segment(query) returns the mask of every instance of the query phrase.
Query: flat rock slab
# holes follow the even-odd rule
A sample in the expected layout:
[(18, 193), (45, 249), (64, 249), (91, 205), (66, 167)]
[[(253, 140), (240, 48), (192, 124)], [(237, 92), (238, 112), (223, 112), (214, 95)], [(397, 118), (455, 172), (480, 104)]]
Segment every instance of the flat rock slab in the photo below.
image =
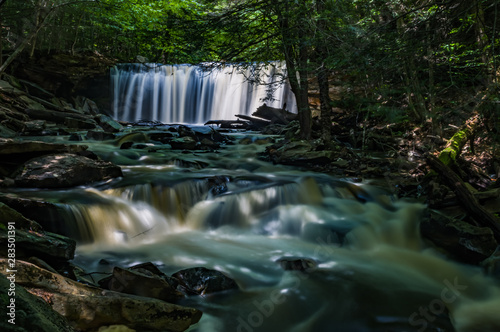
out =
[[(14, 332), (37, 331), (66, 332), (71, 332), (75, 331), (64, 317), (55, 311), (45, 302), (36, 296), (32, 295), (20, 286), (12, 285), (11, 280), (0, 274), (0, 287), (5, 293), (0, 298), (0, 303), (3, 309), (7, 313), (0, 321), (0, 330)], [(8, 297), (6, 291), (10, 289), (15, 289), (15, 297)], [(14, 306), (10, 302), (11, 298), (15, 299)], [(12, 277), (8, 273), (7, 277)], [(7, 308), (10, 304), (11, 308)]]
[(21, 166), (21, 170), (15, 179), (16, 185), (22, 187), (51, 188), (62, 188), (88, 184), (93, 182), (100, 181), (122, 176), (121, 168), (109, 162), (91, 159), (83, 156), (72, 154), (53, 154), (35, 158), (30, 160)]
[[(22, 286), (31, 293), (41, 298), (51, 305), (53, 309), (66, 318), (72, 326), (80, 331), (95, 331), (101, 326), (120, 324), (139, 331), (185, 331), (191, 325), (197, 323), (202, 316), (202, 312), (196, 309), (177, 305), (151, 298), (131, 295), (104, 290), (100, 288), (82, 284), (24, 261), (16, 261), (16, 271), (15, 280), (18, 285)], [(0, 274), (7, 275), (8, 263), (7, 259), (0, 259)]]
[(10, 139), (0, 139), (0, 155), (25, 154), (35, 156), (38, 154), (44, 154), (64, 152), (77, 152), (86, 150), (88, 148), (85, 146), (81, 146), (60, 144), (50, 143), (38, 141), (18, 141)]

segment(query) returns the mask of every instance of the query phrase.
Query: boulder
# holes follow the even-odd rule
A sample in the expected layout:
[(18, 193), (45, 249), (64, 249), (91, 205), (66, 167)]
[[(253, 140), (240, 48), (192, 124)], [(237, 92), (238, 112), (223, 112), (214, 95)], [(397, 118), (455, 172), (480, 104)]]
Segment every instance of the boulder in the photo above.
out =
[(102, 128), (107, 132), (111, 132), (115, 133), (121, 131), (123, 128), (123, 126), (107, 115), (100, 114), (95, 117), (97, 122), (100, 126)]
[(176, 290), (177, 280), (169, 277), (157, 269), (153, 264), (149, 263), (151, 266), (142, 267), (145, 265), (143, 264), (126, 269), (118, 267), (114, 267), (112, 276), (101, 280), (99, 283), (102, 287), (114, 291), (141, 296), (154, 298), (170, 302), (175, 302), (184, 296), (183, 294)]
[[(4, 275), (0, 274), (0, 288), (5, 291), (5, 296), (0, 296), (0, 302), (3, 309), (8, 306), (12, 306), (11, 299), (15, 299), (13, 313), (13, 315), (9, 315), (11, 309), (7, 308), (7, 316), (2, 317), (0, 321), (0, 331), (19, 332), (32, 331), (71, 332), (75, 331), (64, 317), (52, 309), (46, 302), (26, 291), (23, 287), (13, 284), (6, 277), (12, 275), (8, 274)], [(15, 292), (15, 297), (8, 297), (7, 292), (13, 289)]]
[(448, 217), (437, 212), (431, 212), (430, 217), (425, 221), (421, 223), (420, 228), (422, 235), (433, 243), (438, 247), (443, 249), (456, 259), (460, 261), (472, 264), (477, 264), (489, 257), (494, 253), (498, 245), (490, 228), (486, 227), (478, 227), (461, 220), (448, 218)]
[(46, 230), (60, 234), (65, 234), (66, 229), (65, 229), (68, 216), (67, 211), (63, 206), (42, 199), (23, 197), (11, 193), (9, 194), (0, 194), (0, 202), (4, 203), (13, 209), (21, 212), (24, 217), (37, 223)]
[(8, 249), (9, 239), (15, 237), (15, 255), (17, 259), (24, 259), (33, 256), (37, 256), (50, 261), (66, 261), (74, 258), (76, 242), (73, 240), (63, 236), (43, 231), (40, 225), (24, 217), (20, 213), (4, 204), (0, 202), (0, 254), (4, 257), (8, 257)]
[(15, 179), (16, 186), (25, 187), (50, 188), (58, 188), (71, 187), (122, 176), (121, 168), (109, 162), (99, 160), (95, 160), (82, 156), (74, 154), (52, 154), (31, 159), (22, 166)]
[[(191, 325), (199, 321), (202, 314), (199, 310), (168, 303), (160, 300), (104, 290), (100, 288), (82, 284), (24, 261), (16, 261), (16, 283), (24, 287), (31, 293), (38, 296), (51, 305), (53, 309), (66, 318), (73, 327), (81, 331), (94, 331), (103, 326), (119, 324), (140, 331), (184, 331)], [(7, 275), (7, 260), (0, 258), (0, 274)]]
[(189, 295), (202, 295), (229, 290), (233, 290), (239, 288), (235, 281), (222, 273), (218, 271), (209, 269), (202, 267), (195, 267), (179, 271), (171, 275), (179, 281), (179, 288), (185, 293)]

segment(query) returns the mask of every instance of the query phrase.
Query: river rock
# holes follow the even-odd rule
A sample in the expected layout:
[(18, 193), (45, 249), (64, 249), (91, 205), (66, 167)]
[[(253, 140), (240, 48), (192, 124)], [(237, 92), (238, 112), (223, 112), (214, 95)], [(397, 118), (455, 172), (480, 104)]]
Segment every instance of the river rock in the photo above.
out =
[(49, 261), (66, 261), (74, 258), (76, 243), (75, 241), (64, 236), (43, 231), (39, 224), (26, 218), (18, 212), (3, 203), (0, 203), (0, 225), (3, 225), (0, 229), (0, 253), (3, 257), (7, 257), (9, 238), (14, 236), (15, 240), (15, 254), (17, 259), (27, 258), (33, 256), (40, 257)]
[(291, 165), (302, 165), (311, 163), (320, 164), (328, 163), (336, 159), (333, 151), (329, 150), (325, 150), (315, 151), (316, 147), (311, 142), (305, 141), (293, 141), (288, 143), (284, 144), (279, 147), (273, 146), (267, 148), (271, 160), (276, 163)]
[(490, 228), (474, 226), (464, 221), (456, 219), (452, 219), (436, 212), (431, 212), (429, 219), (421, 223), (420, 229), (423, 236), (439, 247), (445, 250), (453, 256), (457, 260), (473, 264), (477, 264), (489, 257), (494, 253), (498, 245)]
[(42, 134), (46, 127), (46, 121), (44, 120), (31, 120), (33, 121), (28, 121), (23, 124), (25, 125), (23, 134), (28, 135), (33, 135), (33, 136)]
[(0, 331), (19, 332), (33, 331), (70, 332), (75, 331), (64, 317), (52, 309), (46, 302), (34, 295), (26, 291), (23, 287), (16, 285), (12, 287), (15, 291), (15, 297), (8, 297), (7, 292), (11, 287), (11, 282), (6, 278), (9, 274), (4, 275), (0, 274), (0, 287), (5, 293), (0, 297), (0, 301), (2, 308), (6, 308), (10, 303), (11, 298), (15, 299), (15, 325), (8, 322), (11, 317), (9, 314), (10, 309), (7, 309), (7, 316), (4, 315), (0, 321)]
[(121, 168), (109, 162), (99, 160), (95, 160), (82, 156), (74, 154), (53, 154), (32, 159), (24, 164), (15, 179), (16, 186), (25, 187), (50, 188), (58, 188), (71, 187), (122, 176)]
[[(120, 324), (139, 331), (184, 331), (191, 325), (199, 321), (202, 314), (199, 310), (168, 303), (160, 300), (104, 290), (100, 288), (82, 284), (41, 268), (33, 264), (22, 261), (16, 261), (16, 283), (24, 287), (31, 293), (40, 297), (52, 306), (52, 308), (67, 319), (73, 327), (81, 331), (96, 331), (99, 327)], [(0, 273), (6, 275), (8, 267), (6, 259), (0, 259)]]
[(15, 137), (17, 134), (15, 131), (9, 128), (2, 125), (0, 125), (0, 137), (11, 138)]
[[(21, 197), (11, 193), (9, 194), (4, 194), (0, 195), (0, 202), (4, 203), (16, 211), (21, 211), (24, 217), (35, 222), (45, 229), (57, 233), (64, 234), (64, 229), (62, 229), (66, 223), (67, 219), (67, 211), (62, 206), (40, 199)], [(33, 226), (25, 227), (23, 228), (28, 228), (34, 230)], [(55, 226), (57, 225), (61, 225), (61, 230)]]
[(115, 133), (121, 131), (123, 128), (123, 126), (110, 117), (106, 115), (101, 114), (97, 114), (95, 118), (98, 123), (102, 129), (103, 128), (106, 132), (111, 132)]
[(172, 149), (181, 150), (192, 150), (196, 148), (197, 146), (197, 142), (193, 137), (189, 136), (183, 136), (185, 137), (175, 138), (171, 139), (169, 143), (172, 147)]
[(282, 257), (275, 261), (285, 270), (288, 271), (292, 271), (311, 272), (317, 269), (318, 263), (314, 260), (309, 258), (295, 257)]
[(202, 295), (229, 290), (237, 289), (239, 288), (235, 281), (219, 271), (209, 269), (202, 267), (195, 267), (179, 271), (171, 275), (179, 281), (179, 288), (185, 293), (189, 295)]
[(151, 267), (145, 267), (137, 266), (131, 268), (125, 269), (118, 267), (114, 267), (112, 276), (108, 278), (102, 279), (99, 283), (102, 287), (114, 291), (141, 296), (154, 298), (166, 301), (167, 302), (175, 302), (184, 296), (184, 295), (175, 289), (178, 283), (176, 279), (167, 276), (157, 269), (153, 271)]
[(72, 117), (67, 117), (64, 121), (64, 126), (65, 124), (68, 128), (79, 129), (94, 129), (97, 127), (97, 123), (92, 119), (80, 119)]
[(111, 140), (115, 139), (115, 134), (107, 132), (100, 130), (89, 130), (86, 135), (85, 138), (91, 140), (102, 141), (107, 140)]

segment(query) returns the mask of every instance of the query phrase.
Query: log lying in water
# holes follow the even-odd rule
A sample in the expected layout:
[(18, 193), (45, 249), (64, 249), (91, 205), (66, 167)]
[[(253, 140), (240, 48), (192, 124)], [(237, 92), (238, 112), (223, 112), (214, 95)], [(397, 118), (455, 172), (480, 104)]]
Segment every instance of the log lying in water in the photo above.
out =
[(205, 123), (205, 125), (216, 125), (220, 127), (220, 128), (229, 129), (247, 129), (250, 125), (250, 123), (246, 121), (242, 121), (238, 119), (239, 120), (211, 120)]
[(245, 115), (237, 115), (236, 116), (238, 119), (242, 119), (250, 122), (254, 127), (259, 128), (263, 128), (271, 124), (271, 121), (253, 117)]

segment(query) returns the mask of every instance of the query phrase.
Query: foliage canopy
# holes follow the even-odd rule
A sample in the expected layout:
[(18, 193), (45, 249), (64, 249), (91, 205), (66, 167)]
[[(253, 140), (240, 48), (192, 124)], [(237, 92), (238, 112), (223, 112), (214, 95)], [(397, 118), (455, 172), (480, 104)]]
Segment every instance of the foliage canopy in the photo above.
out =
[[(334, 105), (362, 112), (364, 117), (384, 117), (389, 121), (414, 121), (439, 126), (451, 108), (466, 107), (475, 100), (460, 100), (462, 89), (489, 91), (493, 102), (497, 85), (499, 37), (498, 0), (451, 1), (433, 0), (273, 0), (0, 0), (0, 23), (1, 29), (0, 58), (3, 62), (19, 48), (29, 55), (57, 52), (97, 52), (124, 62), (136, 61), (138, 55), (152, 62), (175, 63), (197, 63), (210, 61), (247, 62), (281, 60), (286, 62), (292, 87), (306, 118), (310, 118), (308, 94), (311, 82), (321, 90), (328, 89), (328, 79), (340, 74), (344, 84), (351, 84), (359, 93), (347, 95), (333, 103), (323, 93), (322, 110), (326, 115)], [(455, 106), (449, 104), (450, 96), (457, 98)], [(311, 123), (305, 123), (303, 129), (307, 131)]]

